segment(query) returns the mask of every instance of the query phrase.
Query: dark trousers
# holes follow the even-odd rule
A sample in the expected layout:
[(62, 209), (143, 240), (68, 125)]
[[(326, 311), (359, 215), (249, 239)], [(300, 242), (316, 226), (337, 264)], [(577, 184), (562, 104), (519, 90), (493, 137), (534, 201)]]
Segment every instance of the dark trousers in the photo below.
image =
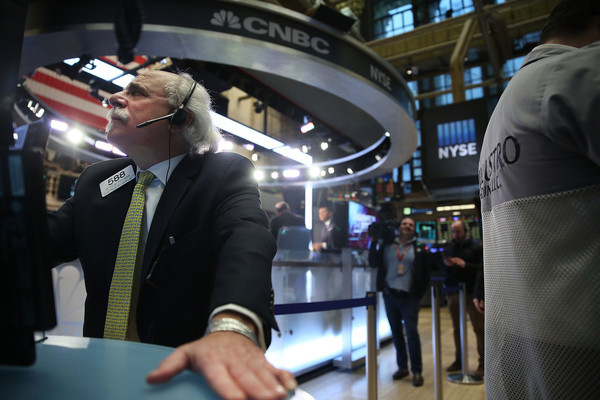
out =
[[(466, 298), (466, 310), (472, 324), (473, 329), (475, 333), (477, 342), (477, 346), (479, 357), (479, 365), (484, 366), (484, 315), (477, 311), (473, 302), (473, 295), (467, 293)], [(453, 329), (456, 352), (456, 360), (461, 362), (461, 348), (460, 325), (460, 306), (459, 293), (449, 293), (447, 296), (448, 305), (453, 325)]]
[(396, 350), (397, 364), (400, 369), (408, 369), (407, 344), (408, 346), (408, 354), (410, 355), (411, 369), (412, 374), (422, 374), (422, 360), (421, 345), (418, 330), (418, 315), (420, 308), (420, 298), (414, 294), (410, 293), (385, 290), (383, 296), (387, 317), (391, 327), (393, 341)]

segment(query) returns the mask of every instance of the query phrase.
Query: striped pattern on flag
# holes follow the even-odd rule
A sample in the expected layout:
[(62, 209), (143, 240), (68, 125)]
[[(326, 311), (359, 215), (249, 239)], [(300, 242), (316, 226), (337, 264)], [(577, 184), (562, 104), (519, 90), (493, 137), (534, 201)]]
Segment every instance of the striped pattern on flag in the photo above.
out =
[[(103, 107), (100, 101), (89, 94), (89, 86), (79, 81), (72, 80), (66, 76), (57, 73), (47, 68), (41, 67), (36, 70), (33, 75), (24, 82), (25, 87), (40, 100), (59, 114), (73, 121), (84, 124), (103, 131), (107, 123), (106, 117), (109, 109)], [(107, 98), (111, 95), (109, 93), (100, 89), (99, 94)]]

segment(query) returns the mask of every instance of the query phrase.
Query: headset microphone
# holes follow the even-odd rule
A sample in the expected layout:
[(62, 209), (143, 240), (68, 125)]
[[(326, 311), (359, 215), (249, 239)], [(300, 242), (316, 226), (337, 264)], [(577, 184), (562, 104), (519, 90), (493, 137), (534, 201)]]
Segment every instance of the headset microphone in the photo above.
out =
[(141, 123), (136, 126), (136, 128), (142, 128), (156, 122), (170, 118), (171, 125), (180, 126), (184, 125), (187, 118), (185, 113), (184, 108), (189, 101), (198, 82), (194, 81), (189, 91), (181, 105), (172, 113), (164, 116), (146, 121)]
[(156, 122), (166, 119), (171, 118), (175, 113), (175, 112), (170, 114), (157, 118), (146, 121), (137, 125), (136, 128), (142, 128)]

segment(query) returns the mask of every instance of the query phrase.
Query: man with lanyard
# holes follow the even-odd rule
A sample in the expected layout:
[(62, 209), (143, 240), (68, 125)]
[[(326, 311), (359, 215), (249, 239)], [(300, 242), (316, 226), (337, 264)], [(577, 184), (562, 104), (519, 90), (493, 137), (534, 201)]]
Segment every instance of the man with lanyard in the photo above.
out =
[(418, 316), (421, 300), (428, 286), (430, 270), (428, 253), (417, 243), (415, 235), (415, 222), (412, 218), (404, 216), (400, 221), (398, 235), (393, 243), (380, 243), (374, 254), (370, 259), (374, 267), (378, 267), (377, 280), (377, 290), (382, 290), (387, 315), (391, 328), (394, 345), (396, 349), (398, 370), (393, 375), (393, 380), (399, 380), (409, 375), (406, 345), (408, 343), (408, 353), (411, 363), (411, 371), (413, 375), (412, 384), (417, 387), (423, 385), (421, 344), (418, 329)]

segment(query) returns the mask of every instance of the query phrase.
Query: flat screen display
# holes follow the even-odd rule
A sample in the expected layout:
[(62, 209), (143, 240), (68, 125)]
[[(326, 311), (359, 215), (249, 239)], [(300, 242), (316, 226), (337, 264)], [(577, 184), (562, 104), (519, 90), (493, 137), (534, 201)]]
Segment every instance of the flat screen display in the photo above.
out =
[(360, 204), (356, 202), (350, 201), (348, 204), (348, 221), (349, 225), (348, 234), (348, 246), (352, 248), (365, 249), (369, 249), (370, 243), (370, 239), (368, 235), (368, 226), (378, 220), (377, 211), (373, 209)]

